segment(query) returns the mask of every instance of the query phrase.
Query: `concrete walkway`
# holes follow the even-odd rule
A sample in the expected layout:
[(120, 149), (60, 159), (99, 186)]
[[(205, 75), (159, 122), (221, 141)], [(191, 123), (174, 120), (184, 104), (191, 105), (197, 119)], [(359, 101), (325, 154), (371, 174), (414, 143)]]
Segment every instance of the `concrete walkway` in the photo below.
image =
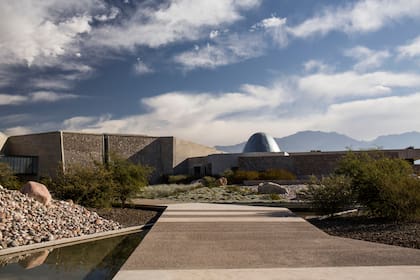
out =
[(257, 279), (394, 279), (420, 279), (420, 250), (411, 249), (330, 236), (300, 218), (294, 216), (288, 209), (279, 208), (208, 204), (171, 204), (123, 266), (114, 279)]

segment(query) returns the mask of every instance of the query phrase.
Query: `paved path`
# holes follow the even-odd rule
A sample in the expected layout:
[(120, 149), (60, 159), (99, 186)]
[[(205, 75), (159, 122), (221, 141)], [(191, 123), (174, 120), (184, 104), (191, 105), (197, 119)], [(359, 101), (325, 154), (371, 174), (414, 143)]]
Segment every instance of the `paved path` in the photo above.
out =
[(397, 280), (420, 279), (420, 250), (410, 249), (368, 242), (330, 236), (300, 218), (294, 216), (288, 209), (282, 208), (205, 204), (171, 204), (123, 266), (114, 279), (257, 279), (388, 279)]

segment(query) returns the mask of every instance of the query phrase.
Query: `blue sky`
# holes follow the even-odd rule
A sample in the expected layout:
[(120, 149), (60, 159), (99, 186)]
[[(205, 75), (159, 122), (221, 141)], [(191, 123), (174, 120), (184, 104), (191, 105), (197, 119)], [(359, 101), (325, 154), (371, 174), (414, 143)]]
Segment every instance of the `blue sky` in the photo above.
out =
[(69, 1), (65, 0), (21, 1), (4, 0), (0, 2), (0, 131), (9, 135), (56, 130), (141, 134), (164, 136), (171, 135), (209, 145), (234, 144), (245, 140), (255, 131), (264, 131), (279, 138), (302, 130), (336, 131), (358, 139), (368, 140), (380, 135), (420, 130), (418, 111), (420, 107), (420, 0), (313, 1), (307, 0), (219, 0), (113, 1), (89, 0)]

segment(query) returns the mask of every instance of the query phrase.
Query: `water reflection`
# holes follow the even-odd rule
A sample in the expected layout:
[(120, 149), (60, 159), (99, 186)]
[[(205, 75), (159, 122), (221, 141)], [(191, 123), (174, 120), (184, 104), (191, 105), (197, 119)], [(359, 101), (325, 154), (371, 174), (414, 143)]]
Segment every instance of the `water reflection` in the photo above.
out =
[(9, 257), (0, 257), (0, 279), (86, 279), (112, 279), (122, 265), (143, 238), (146, 232), (139, 233), (116, 237), (65, 247), (55, 249), (51, 251), (47, 250), (30, 254), (24, 254), (19, 256)]

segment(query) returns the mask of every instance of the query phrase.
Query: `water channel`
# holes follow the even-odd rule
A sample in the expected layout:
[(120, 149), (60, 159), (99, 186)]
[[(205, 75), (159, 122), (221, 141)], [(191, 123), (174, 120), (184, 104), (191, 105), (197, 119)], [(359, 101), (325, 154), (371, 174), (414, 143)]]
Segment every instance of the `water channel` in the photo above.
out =
[(58, 248), (36, 252), (29, 255), (25, 254), (11, 257), (0, 257), (0, 279), (20, 280), (33, 279), (58, 279), (63, 280), (72, 279), (85, 279), (89, 280), (94, 279), (112, 279), (129, 256), (148, 232), (146, 230), (138, 233), (120, 236)]

